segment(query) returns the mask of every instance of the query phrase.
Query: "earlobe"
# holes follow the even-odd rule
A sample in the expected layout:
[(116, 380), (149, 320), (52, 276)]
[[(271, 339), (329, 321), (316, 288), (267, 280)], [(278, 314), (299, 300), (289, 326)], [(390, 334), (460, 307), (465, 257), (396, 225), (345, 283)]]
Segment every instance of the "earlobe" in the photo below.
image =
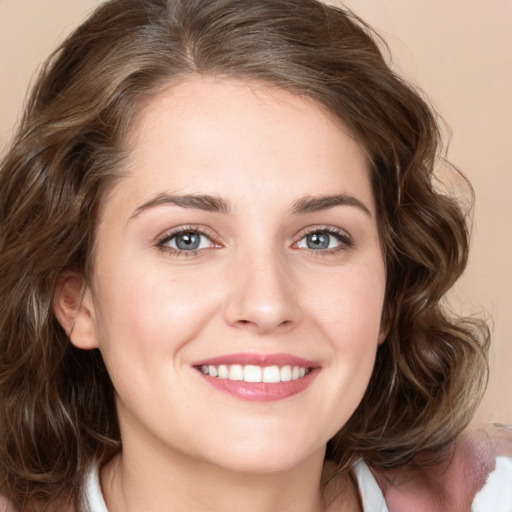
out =
[(388, 330), (382, 327), (381, 326), (381, 330), (380, 330), (377, 342), (379, 346), (383, 344), (384, 343), (386, 339), (388, 334)]
[(53, 302), (53, 309), (55, 316), (73, 344), (78, 348), (85, 349), (90, 349), (97, 348), (96, 324), (94, 306), (90, 289), (86, 286), (84, 278), (75, 272), (67, 272), (60, 276), (56, 286)]
[(377, 342), (379, 346), (383, 344), (386, 340), (390, 332), (391, 328), (391, 324), (392, 312), (390, 308), (384, 307), (381, 317), (381, 323)]
[(379, 346), (383, 344), (388, 336), (390, 331), (389, 323), (385, 315), (383, 315), (383, 317), (381, 321), (380, 329), (377, 341), (378, 345)]

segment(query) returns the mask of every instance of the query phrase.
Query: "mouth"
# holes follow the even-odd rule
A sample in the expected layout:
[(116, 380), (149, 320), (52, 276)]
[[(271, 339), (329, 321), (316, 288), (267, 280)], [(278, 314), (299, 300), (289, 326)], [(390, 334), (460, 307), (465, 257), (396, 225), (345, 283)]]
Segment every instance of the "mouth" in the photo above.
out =
[(242, 400), (266, 402), (284, 399), (305, 391), (313, 381), (314, 377), (318, 374), (320, 367), (317, 363), (293, 356), (284, 354), (233, 354), (199, 362), (192, 365), (193, 367), (208, 384), (214, 388)]
[(243, 381), (247, 383), (274, 383), (287, 382), (302, 379), (313, 370), (309, 367), (284, 365), (286, 366), (273, 365), (264, 367), (253, 365), (241, 365), (237, 364), (229, 365), (222, 364), (220, 365), (201, 365), (198, 369), (204, 374), (219, 379), (227, 379), (233, 381)]

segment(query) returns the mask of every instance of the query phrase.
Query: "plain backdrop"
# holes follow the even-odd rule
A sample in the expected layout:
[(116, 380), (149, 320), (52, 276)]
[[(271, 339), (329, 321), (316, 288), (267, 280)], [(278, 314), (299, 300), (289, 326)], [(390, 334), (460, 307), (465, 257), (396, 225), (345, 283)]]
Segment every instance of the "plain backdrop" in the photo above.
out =
[[(512, 29), (512, 0), (347, 0), (345, 4), (369, 23), (385, 38), (391, 50), (393, 67), (428, 94), (432, 104), (450, 128), (445, 130), (448, 140), (448, 159), (471, 180), (476, 194), (472, 250), (468, 270), (449, 297), (453, 309), (460, 312), (484, 315), (494, 324), (490, 384), (475, 421), (512, 423)], [(68, 33), (100, 2), (96, 0), (0, 0), (0, 152), (7, 145), (19, 115), (31, 79), (43, 60)], [(455, 189), (461, 184), (454, 180)]]

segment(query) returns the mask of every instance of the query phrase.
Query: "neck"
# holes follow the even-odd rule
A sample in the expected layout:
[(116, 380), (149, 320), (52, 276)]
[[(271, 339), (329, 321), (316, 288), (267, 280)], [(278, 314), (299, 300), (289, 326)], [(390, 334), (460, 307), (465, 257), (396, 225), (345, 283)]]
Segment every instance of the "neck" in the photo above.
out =
[[(214, 466), (208, 463), (193, 461), (189, 458), (176, 454), (173, 461), (152, 458), (149, 466), (143, 459), (131, 457), (125, 446), (122, 453), (106, 465), (102, 472), (102, 484), (109, 512), (144, 510), (146, 512), (159, 512), (179, 510), (183, 512), (202, 510), (225, 512), (243, 510), (247, 512), (268, 512), (278, 510), (282, 512), (322, 512), (328, 509), (331, 499), (326, 504), (323, 483), (323, 453), (314, 454), (295, 467), (285, 470), (266, 473), (239, 473)], [(347, 502), (353, 497), (344, 484), (339, 485), (342, 479), (338, 479), (337, 488), (346, 497), (341, 500)], [(352, 510), (352, 507), (340, 508), (335, 510)], [(337, 491), (336, 503), (341, 499)]]

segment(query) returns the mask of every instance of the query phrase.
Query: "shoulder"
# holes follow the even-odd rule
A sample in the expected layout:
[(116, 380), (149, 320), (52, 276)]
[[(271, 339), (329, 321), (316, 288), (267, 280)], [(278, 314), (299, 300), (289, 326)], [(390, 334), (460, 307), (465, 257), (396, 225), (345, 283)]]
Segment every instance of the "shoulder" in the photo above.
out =
[(412, 509), (421, 512), (441, 512), (447, 510), (471, 510), (475, 512), (512, 512), (512, 429), (504, 425), (495, 425), (484, 428), (470, 428), (459, 438), (454, 448), (442, 462), (434, 466), (422, 467), (413, 464), (393, 470), (372, 470), (386, 501), (390, 512), (408, 512)]

